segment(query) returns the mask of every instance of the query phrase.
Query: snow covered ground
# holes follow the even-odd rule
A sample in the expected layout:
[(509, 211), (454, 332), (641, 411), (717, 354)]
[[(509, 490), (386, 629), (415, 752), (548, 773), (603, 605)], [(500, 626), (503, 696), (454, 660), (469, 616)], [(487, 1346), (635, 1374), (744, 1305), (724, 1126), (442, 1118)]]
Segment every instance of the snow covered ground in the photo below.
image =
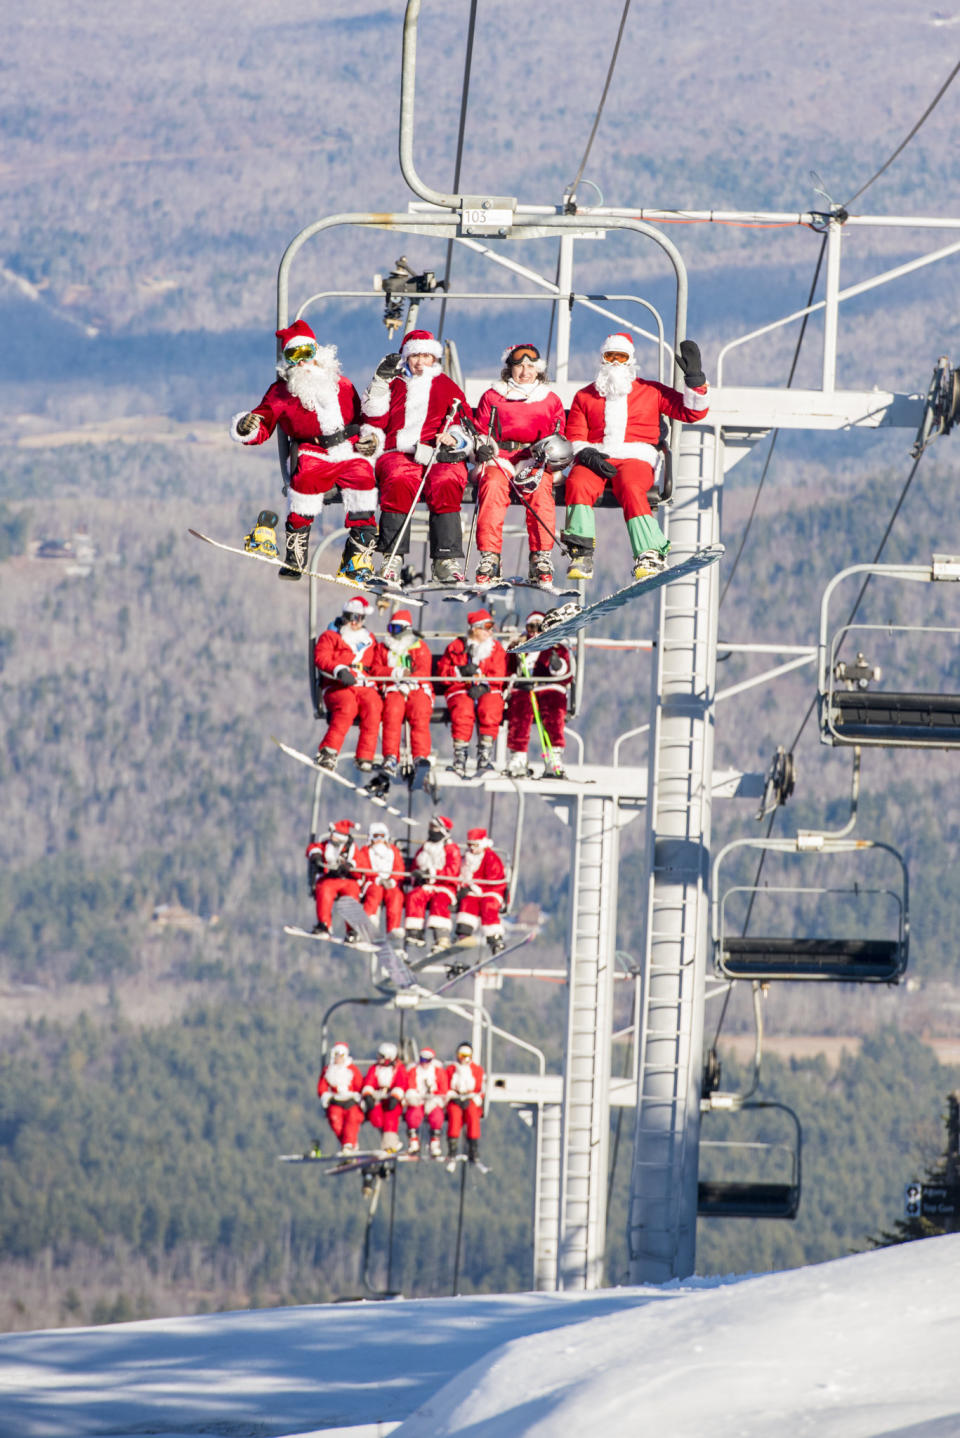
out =
[(806, 1438), (960, 1438), (960, 1238), (958, 1234), (773, 1275), (585, 1295), (520, 1295), (267, 1310), (0, 1337), (0, 1435), (4, 1438), (200, 1438), (275, 1438), (298, 1433), (348, 1438), (513, 1438), (517, 1435), (623, 1438)]

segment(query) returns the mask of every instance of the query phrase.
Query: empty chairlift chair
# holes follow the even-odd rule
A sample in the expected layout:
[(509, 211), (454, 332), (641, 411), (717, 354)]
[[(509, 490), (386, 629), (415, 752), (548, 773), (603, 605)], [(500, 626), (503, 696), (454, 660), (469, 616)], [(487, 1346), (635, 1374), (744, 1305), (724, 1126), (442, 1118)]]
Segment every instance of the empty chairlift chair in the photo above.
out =
[(743, 1101), (739, 1095), (715, 1093), (702, 1101), (704, 1113), (725, 1111), (739, 1115), (749, 1111), (774, 1111), (785, 1114), (792, 1124), (785, 1139), (700, 1139), (701, 1173), (706, 1172), (698, 1181), (698, 1217), (794, 1220), (800, 1207), (802, 1132), (797, 1114), (786, 1105), (772, 1101)]
[[(909, 912), (908, 875), (902, 855), (890, 846), (872, 841), (801, 832), (794, 840), (738, 840), (722, 849), (714, 864), (712, 901), (714, 960), (716, 970), (728, 979), (773, 980), (810, 980), (850, 982), (896, 983), (906, 968), (908, 956)], [(744, 846), (799, 856), (848, 854), (857, 857), (879, 851), (891, 855), (899, 870), (896, 886), (864, 884), (855, 879), (844, 885), (733, 885), (722, 889), (719, 872), (725, 856)], [(817, 934), (798, 937), (787, 934), (742, 934), (731, 921), (730, 906), (738, 895), (747, 896), (752, 906), (758, 895), (787, 903), (812, 895), (818, 911), (840, 904), (849, 908), (863, 902), (879, 901), (891, 930), (883, 936)]]
[(838, 573), (824, 592), (821, 609), (818, 661), (818, 705), (821, 742), (832, 745), (932, 748), (960, 748), (960, 692), (918, 692), (870, 687), (882, 678), (879, 670), (859, 651), (853, 659), (841, 660), (840, 649), (847, 637), (855, 633), (858, 644), (901, 636), (960, 635), (960, 626), (848, 623), (832, 630), (829, 609), (834, 591), (844, 580), (856, 575), (917, 583), (960, 581), (960, 556), (934, 555), (929, 565), (858, 565)]

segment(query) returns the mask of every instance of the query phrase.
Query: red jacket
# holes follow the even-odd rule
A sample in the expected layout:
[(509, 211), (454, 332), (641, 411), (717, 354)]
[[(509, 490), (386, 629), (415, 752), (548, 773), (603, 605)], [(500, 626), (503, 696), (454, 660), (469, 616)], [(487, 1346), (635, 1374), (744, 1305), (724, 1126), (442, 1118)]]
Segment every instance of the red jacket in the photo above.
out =
[(498, 894), (501, 900), (505, 899), (507, 887), (504, 865), (492, 847), (486, 847), (475, 866), (471, 868), (474, 856), (468, 851), (463, 855), (460, 878), (470, 881), (460, 887), (460, 896), (473, 893), (480, 895)]
[(405, 1099), (408, 1106), (423, 1105), (428, 1112), (444, 1105), (449, 1089), (449, 1081), (446, 1068), (439, 1060), (434, 1059), (426, 1063), (416, 1063), (407, 1068), (407, 1088)]
[[(510, 702), (518, 695), (539, 695), (545, 692), (555, 692), (566, 695), (573, 682), (576, 666), (570, 650), (564, 644), (558, 643), (549, 648), (537, 651), (533, 665), (529, 663), (531, 656), (511, 651), (508, 655), (509, 674), (522, 675), (523, 660), (527, 661), (528, 677), (541, 681), (534, 685), (527, 684), (518, 685), (511, 691)], [(564, 667), (555, 673), (549, 669), (551, 656), (558, 656)]]
[(430, 886), (448, 889), (454, 895), (457, 891), (457, 885), (439, 882), (445, 879), (458, 878), (461, 868), (461, 853), (457, 844), (444, 840), (432, 841), (426, 840), (413, 858), (413, 871), (426, 875)]
[(579, 390), (573, 398), (567, 423), (566, 434), (576, 452), (588, 445), (599, 449), (612, 458), (637, 458), (653, 465), (657, 458), (656, 446), (660, 433), (660, 414), (687, 422), (699, 421), (708, 413), (707, 389), (680, 391), (658, 383), (637, 379), (626, 396), (604, 398), (593, 384)]
[(460, 668), (472, 661), (465, 639), (458, 636), (446, 648), (438, 663), (439, 676), (455, 680), (443, 686), (447, 699), (453, 694), (465, 693), (470, 684), (483, 680), (495, 689), (501, 687), (507, 673), (507, 653), (499, 642), (494, 639), (490, 652), (477, 664), (479, 674), (462, 678), (459, 674)]
[(427, 644), (421, 639), (417, 639), (413, 645), (402, 651), (393, 650), (385, 639), (376, 643), (369, 665), (370, 674), (392, 681), (377, 686), (381, 694), (393, 692), (422, 692), (433, 698), (433, 686), (428, 682), (433, 666), (433, 656)]
[(335, 678), (336, 672), (340, 667), (351, 670), (361, 685), (369, 686), (371, 682), (370, 675), (376, 644), (371, 635), (366, 634), (367, 642), (358, 656), (337, 629), (326, 629), (317, 639), (314, 650), (314, 661), (317, 669), (322, 671), (321, 680), (323, 689), (342, 689), (344, 685)]
[(473, 1061), (463, 1064), (456, 1062), (449, 1064), (446, 1069), (449, 1085), (449, 1098), (471, 1098), (479, 1102), (483, 1101), (485, 1077), (483, 1067)]
[(366, 871), (371, 867), (367, 848), (351, 840), (345, 845), (337, 845), (328, 838), (313, 841), (306, 847), (306, 857), (322, 867), (323, 873), (322, 877), (351, 877), (362, 883)]
[(422, 376), (398, 376), (389, 383), (375, 376), (363, 397), (362, 412), (368, 434), (378, 432), (384, 436), (384, 450), (411, 454), (418, 443), (431, 444), (435, 442), (454, 401), (458, 400), (468, 420), (473, 416), (462, 390), (446, 375), (434, 366)]
[[(258, 445), (267, 441), (278, 426), (293, 440), (307, 442), (304, 452), (310, 453), (314, 448), (308, 443), (325, 434), (332, 434), (349, 424), (359, 424), (362, 420), (360, 398), (352, 383), (344, 377), (339, 378), (336, 396), (317, 410), (308, 409), (292, 395), (283, 380), (273, 383), (253, 412), (261, 417), (262, 423), (251, 437), (236, 436), (246, 445)], [(321, 444), (315, 451), (320, 457), (337, 462), (355, 457), (354, 448), (357, 435), (328, 448)]]
[(350, 1102), (350, 1095), (355, 1095), (358, 1101), (362, 1085), (361, 1073), (356, 1064), (335, 1065), (331, 1062), (324, 1067), (319, 1076), (317, 1088), (318, 1097), (322, 1097), (329, 1092), (334, 1102)]
[(558, 395), (540, 381), (528, 395), (510, 382), (500, 381), (482, 394), (476, 409), (476, 427), (482, 434), (490, 434), (494, 411), (499, 419), (499, 438), (511, 443), (506, 447), (501, 446), (501, 450), (513, 463), (529, 458), (529, 448), (519, 447), (522, 440), (528, 446), (539, 439), (556, 432), (564, 434), (565, 414), (562, 402)]
[(404, 1066), (398, 1061), (393, 1063), (381, 1064), (375, 1062), (370, 1067), (363, 1081), (362, 1093), (380, 1099), (391, 1095), (403, 1101), (408, 1085), (407, 1072)]
[(393, 888), (402, 883), (406, 876), (404, 860), (398, 846), (378, 841), (366, 847), (367, 865), (373, 872), (367, 875), (367, 887), (373, 883), (378, 883), (387, 888)]

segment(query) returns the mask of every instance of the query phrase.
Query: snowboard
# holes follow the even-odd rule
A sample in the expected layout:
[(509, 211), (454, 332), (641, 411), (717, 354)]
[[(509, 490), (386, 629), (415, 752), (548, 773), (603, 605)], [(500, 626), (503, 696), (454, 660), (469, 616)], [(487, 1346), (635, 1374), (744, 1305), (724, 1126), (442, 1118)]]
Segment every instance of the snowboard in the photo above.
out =
[(333, 915), (350, 926), (360, 937), (361, 942), (369, 945), (380, 964), (383, 980), (377, 987), (392, 990), (411, 988), (416, 982), (405, 960), (393, 947), (386, 938), (380, 938), (376, 931), (375, 924), (357, 899), (342, 895), (333, 902)]
[[(380, 586), (369, 581), (359, 581), (355, 578), (329, 574), (315, 570), (308, 565), (301, 573), (301, 577), (319, 579), (354, 591), (366, 591), (378, 596), (384, 594), (418, 607), (422, 607), (423, 601), (415, 598), (408, 598), (406, 591)], [(224, 551), (269, 564), (277, 568), (284, 567), (285, 561), (280, 555), (276, 558), (247, 550), (241, 546), (225, 543), (192, 528), (188, 528), (189, 534), (210, 545)]]
[(363, 941), (359, 941), (352, 943), (347, 943), (346, 939), (330, 934), (316, 934), (301, 927), (292, 925), (284, 925), (282, 931), (288, 935), (310, 939), (316, 942), (324, 942), (347, 948), (358, 952), (371, 953), (376, 952), (375, 945)]
[(570, 637), (631, 601), (674, 581), (688, 576), (719, 560), (725, 552), (724, 546), (718, 544), (696, 552), (660, 573), (635, 581), (600, 600), (582, 607), (572, 603), (563, 605), (547, 613), (540, 633), (531, 637), (522, 637), (508, 647), (515, 652), (532, 652), (550, 648), (560, 639)]
[(346, 787), (364, 799), (382, 808), (399, 818), (403, 824), (417, 828), (418, 822), (405, 815), (398, 809), (370, 792), (363, 786), (355, 783), (334, 770), (323, 768), (316, 763), (314, 758), (286, 744), (272, 735), (272, 740), (287, 755), (307, 766), (315, 773), (319, 773)]

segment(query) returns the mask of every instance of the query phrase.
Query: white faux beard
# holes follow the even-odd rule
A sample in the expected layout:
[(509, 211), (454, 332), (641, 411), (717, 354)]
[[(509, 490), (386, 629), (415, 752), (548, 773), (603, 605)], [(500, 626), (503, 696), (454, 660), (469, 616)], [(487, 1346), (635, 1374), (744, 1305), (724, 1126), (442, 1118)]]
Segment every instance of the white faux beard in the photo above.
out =
[(480, 640), (476, 640), (468, 637), (466, 641), (466, 647), (472, 662), (479, 663), (492, 653), (495, 641), (491, 634)]
[(597, 372), (594, 382), (596, 389), (604, 398), (625, 396), (630, 390), (636, 378), (636, 362), (632, 361), (626, 364), (602, 362)]
[(292, 395), (306, 408), (315, 412), (337, 400), (340, 368), (335, 345), (319, 347), (314, 360), (292, 365), (278, 364), (278, 372)]
[(405, 655), (413, 646), (416, 641), (416, 637), (412, 630), (407, 630), (396, 636), (387, 634), (386, 639), (386, 645), (392, 654)]

